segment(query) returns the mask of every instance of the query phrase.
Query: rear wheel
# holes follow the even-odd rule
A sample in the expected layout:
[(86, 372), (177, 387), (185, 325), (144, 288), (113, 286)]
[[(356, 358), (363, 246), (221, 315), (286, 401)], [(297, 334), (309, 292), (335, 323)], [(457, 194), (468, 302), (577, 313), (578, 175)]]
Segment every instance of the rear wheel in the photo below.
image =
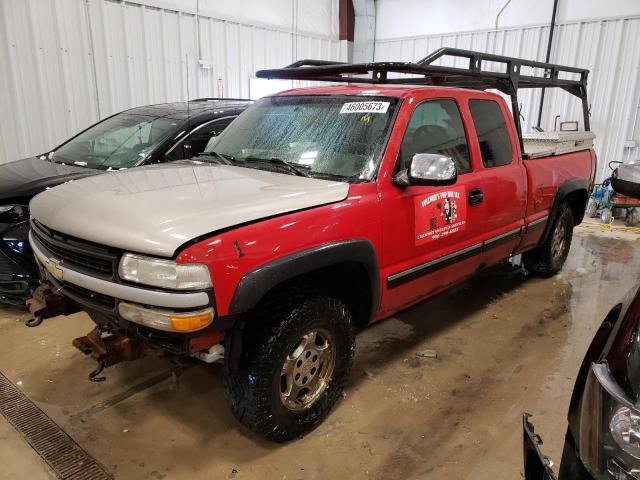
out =
[(526, 269), (533, 273), (543, 276), (551, 276), (559, 272), (562, 268), (565, 262), (569, 252), (573, 231), (573, 214), (568, 204), (565, 203), (560, 206), (551, 229), (544, 243), (535, 249), (527, 252), (523, 254), (523, 262)]
[(233, 413), (239, 421), (256, 433), (274, 441), (287, 441), (301, 436), (316, 427), (326, 416), (342, 393), (353, 360), (355, 341), (351, 314), (342, 302), (331, 297), (296, 298), (281, 296), (252, 314), (240, 332), (232, 332), (230, 339), (239, 334), (242, 340), (226, 343), (231, 350), (225, 361), (225, 395)]

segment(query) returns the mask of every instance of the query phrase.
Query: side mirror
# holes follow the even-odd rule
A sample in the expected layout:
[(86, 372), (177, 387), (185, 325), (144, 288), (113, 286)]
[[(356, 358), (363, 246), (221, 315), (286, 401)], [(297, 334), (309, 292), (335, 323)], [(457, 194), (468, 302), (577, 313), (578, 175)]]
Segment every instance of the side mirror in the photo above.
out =
[(444, 186), (454, 184), (457, 180), (457, 169), (455, 163), (451, 157), (438, 154), (426, 153), (418, 153), (413, 156), (407, 170), (400, 171), (394, 178), (394, 184), (400, 187), (405, 187), (411, 185), (434, 186)]

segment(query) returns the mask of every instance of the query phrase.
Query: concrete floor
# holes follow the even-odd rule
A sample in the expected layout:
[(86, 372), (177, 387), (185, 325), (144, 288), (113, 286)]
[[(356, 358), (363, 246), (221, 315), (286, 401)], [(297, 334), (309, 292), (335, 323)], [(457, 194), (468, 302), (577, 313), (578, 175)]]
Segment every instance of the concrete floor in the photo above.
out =
[[(96, 384), (85, 380), (93, 364), (69, 345), (72, 338), (88, 332), (93, 326), (83, 313), (49, 320), (35, 330), (24, 327), (27, 314), (13, 308), (0, 308), (0, 370), (118, 479), (162, 478), (217, 479), (288, 479), (351, 478), (356, 479), (453, 478), (468, 479), (522, 478), (521, 413), (531, 411), (536, 429), (545, 439), (544, 452), (559, 461), (566, 424), (565, 417), (575, 373), (595, 330), (617, 298), (636, 284), (640, 259), (640, 242), (634, 234), (603, 233), (600, 227), (590, 224), (578, 228), (564, 272), (552, 279), (525, 278), (507, 267), (494, 268), (435, 299), (431, 299), (367, 330), (359, 336), (356, 358), (346, 394), (323, 424), (304, 439), (285, 445), (268, 444), (237, 425), (223, 401), (220, 365), (192, 367), (174, 382), (167, 363), (151, 358), (107, 369), (107, 382)], [(15, 431), (0, 416), (0, 478), (53, 478), (52, 474)], [(438, 351), (437, 359), (419, 357), (415, 354), (427, 348)]]

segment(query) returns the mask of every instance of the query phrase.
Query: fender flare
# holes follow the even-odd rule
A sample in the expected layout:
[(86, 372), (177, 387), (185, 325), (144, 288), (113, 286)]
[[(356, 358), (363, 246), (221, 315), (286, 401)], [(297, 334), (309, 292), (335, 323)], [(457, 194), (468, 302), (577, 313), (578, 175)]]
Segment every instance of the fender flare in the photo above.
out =
[(256, 306), (261, 299), (274, 287), (286, 281), (322, 268), (336, 265), (342, 263), (356, 263), (363, 267), (369, 279), (371, 291), (370, 317), (374, 315), (377, 310), (380, 299), (380, 284), (378, 262), (375, 249), (370, 241), (365, 239), (356, 239), (322, 244), (313, 248), (293, 253), (264, 264), (245, 274), (236, 287), (229, 309), (229, 315), (237, 315), (245, 312)]
[[(544, 232), (538, 244), (539, 245), (543, 244), (547, 239), (555, 222), (559, 209), (559, 207), (568, 195), (578, 191), (584, 191), (588, 197), (590, 185), (589, 179), (582, 179), (576, 178), (567, 181), (559, 187), (554, 198), (548, 221), (547, 221)], [(576, 225), (582, 222), (582, 218), (578, 219), (576, 218), (574, 221)]]

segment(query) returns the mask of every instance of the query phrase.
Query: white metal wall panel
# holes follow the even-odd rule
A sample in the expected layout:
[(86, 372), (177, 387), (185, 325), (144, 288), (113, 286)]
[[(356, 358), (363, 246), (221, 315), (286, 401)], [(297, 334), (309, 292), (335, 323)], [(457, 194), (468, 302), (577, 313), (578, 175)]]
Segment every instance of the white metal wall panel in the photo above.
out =
[[(591, 106), (591, 128), (597, 134), (596, 149), (599, 159), (598, 180), (608, 176), (608, 161), (640, 158), (640, 73), (640, 17), (625, 18), (567, 23), (558, 25), (555, 33), (551, 58), (551, 62), (577, 66), (590, 69), (588, 93)], [(378, 38), (375, 47), (375, 61), (414, 61), (443, 46), (457, 47), (544, 61), (546, 52), (549, 26), (529, 27), (383, 40)], [(564, 91), (548, 89), (545, 95), (545, 105), (541, 125), (548, 130), (553, 130), (556, 115), (560, 115), (559, 121), (581, 119), (581, 107), (579, 101)], [(536, 124), (541, 92), (535, 89), (519, 93), (519, 100), (524, 118), (523, 127), (525, 131)], [(636, 148), (625, 148), (625, 141), (635, 141)]]
[[(252, 25), (195, 14), (192, 2), (167, 2), (104, 0), (0, 0), (0, 106), (5, 114), (0, 117), (0, 163), (44, 152), (100, 119), (127, 108), (139, 105), (187, 99), (187, 68), (189, 97), (249, 97), (249, 81), (257, 69), (280, 67), (300, 58), (343, 59), (337, 35), (302, 34), (263, 25)], [(198, 29), (200, 33), (200, 45), (198, 50)], [(186, 11), (177, 11), (183, 4)]]

